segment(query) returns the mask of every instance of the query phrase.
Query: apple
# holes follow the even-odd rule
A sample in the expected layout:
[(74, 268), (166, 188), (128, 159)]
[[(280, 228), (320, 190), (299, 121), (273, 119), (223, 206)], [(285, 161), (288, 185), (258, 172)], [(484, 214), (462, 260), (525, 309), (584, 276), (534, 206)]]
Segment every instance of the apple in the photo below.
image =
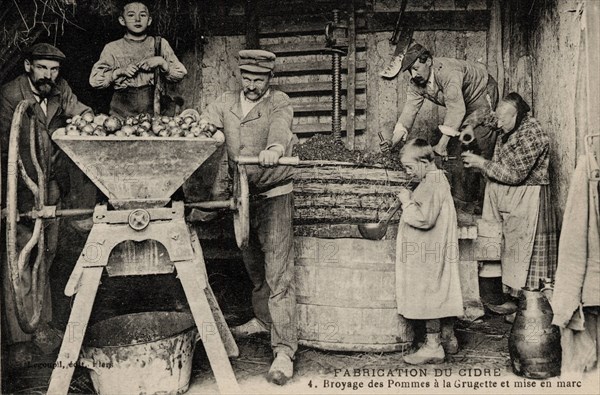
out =
[(194, 126), (190, 128), (190, 130), (196, 138), (197, 137), (198, 137), (202, 131), (202, 129), (198, 126)]
[(111, 116), (107, 118), (103, 124), (104, 127), (109, 134), (118, 131), (122, 126), (121, 120), (119, 118), (112, 116)]
[(93, 123), (94, 123), (97, 125), (103, 125), (105, 121), (108, 117), (107, 115), (103, 114), (99, 114), (94, 117)]
[(83, 114), (82, 119), (88, 123), (92, 123), (94, 120), (94, 114), (89, 112)]
[(177, 127), (178, 125), (174, 120), (170, 120), (167, 124), (168, 127), (171, 128)]
[(151, 137), (154, 135), (148, 132), (149, 131), (145, 131), (141, 133), (140, 136), (143, 137)]
[(121, 130), (124, 134), (124, 135), (128, 137), (132, 135), (135, 131), (135, 128), (131, 125), (124, 125)]
[(95, 128), (90, 124), (86, 124), (81, 130), (82, 134), (89, 135), (90, 135), (94, 132)]
[(71, 124), (69, 124), (66, 128), (66, 135), (71, 136), (79, 136), (80, 134), (78, 129), (75, 125)]
[(98, 136), (106, 136), (106, 134), (105, 130), (101, 127), (96, 127), (94, 130), (93, 135)]
[(162, 137), (169, 137), (169, 131), (167, 129), (163, 129), (159, 132), (159, 136)]
[(81, 118), (74, 124), (80, 129), (81, 129), (89, 123), (82, 118)]
[(149, 130), (150, 129), (152, 125), (150, 121), (146, 120), (144, 120), (141, 124), (141, 126), (145, 128), (147, 130)]
[(220, 142), (224, 142), (225, 141), (225, 137), (222, 131), (218, 130), (212, 136), (212, 138)]
[(124, 130), (119, 130), (114, 133), (116, 137), (126, 137), (126, 134), (122, 131)]
[(171, 119), (169, 117), (165, 116), (164, 115), (161, 119), (161, 122), (164, 124), (168, 124)]

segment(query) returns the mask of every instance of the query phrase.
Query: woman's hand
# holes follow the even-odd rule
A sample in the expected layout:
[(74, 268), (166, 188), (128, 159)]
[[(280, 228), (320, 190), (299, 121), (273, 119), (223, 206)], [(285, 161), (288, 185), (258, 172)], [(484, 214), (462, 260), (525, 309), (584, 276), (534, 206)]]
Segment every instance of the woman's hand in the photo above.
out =
[(466, 151), (461, 154), (465, 169), (466, 168), (472, 168), (483, 169), (484, 166), (487, 161), (486, 159), (478, 155), (473, 154), (472, 152)]

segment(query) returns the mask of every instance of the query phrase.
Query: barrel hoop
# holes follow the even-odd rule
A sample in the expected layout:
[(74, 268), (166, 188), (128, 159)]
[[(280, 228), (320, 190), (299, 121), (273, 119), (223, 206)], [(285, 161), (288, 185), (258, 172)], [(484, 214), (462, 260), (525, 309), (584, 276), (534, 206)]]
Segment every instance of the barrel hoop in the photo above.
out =
[(395, 300), (385, 300), (381, 301), (373, 300), (364, 300), (348, 299), (330, 298), (324, 299), (317, 297), (306, 295), (298, 295), (297, 293), (296, 298), (297, 303), (300, 304), (315, 306), (320, 306), (339, 307), (346, 308), (350, 310), (373, 309), (380, 309), (384, 310), (391, 309), (396, 309), (397, 305)]
[(412, 342), (395, 343), (387, 344), (374, 344), (352, 343), (339, 343), (310, 340), (305, 340), (299, 339), (299, 344), (303, 346), (311, 347), (319, 349), (334, 351), (349, 351), (353, 352), (357, 351), (364, 352), (400, 352), (404, 353), (410, 350)]
[(393, 274), (395, 270), (395, 264), (385, 263), (348, 262), (343, 260), (329, 261), (318, 261), (312, 258), (307, 258), (295, 257), (295, 266), (312, 267), (318, 268), (321, 267), (347, 269), (355, 271), (374, 272), (372, 271), (383, 272), (389, 272)]

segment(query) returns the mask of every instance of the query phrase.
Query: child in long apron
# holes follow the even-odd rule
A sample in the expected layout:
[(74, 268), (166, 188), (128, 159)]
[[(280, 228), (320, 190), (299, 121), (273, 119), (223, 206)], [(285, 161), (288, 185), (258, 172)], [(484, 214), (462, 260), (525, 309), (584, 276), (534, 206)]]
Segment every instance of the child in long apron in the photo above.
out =
[(442, 170), (435, 165), (432, 147), (425, 140), (414, 139), (406, 143), (401, 152), (401, 160), (408, 174), (412, 176), (420, 183), (412, 194), (407, 188), (402, 188), (398, 195), (403, 210), (398, 229), (396, 256), (396, 294), (398, 313), (410, 320), (426, 320), (426, 342), (416, 352), (404, 357), (405, 362), (411, 364), (438, 363), (443, 362), (446, 353), (457, 353), (458, 345), (454, 332), (454, 317), (463, 315), (463, 305), (458, 266), (459, 260), (457, 222), (457, 216), (448, 181)]

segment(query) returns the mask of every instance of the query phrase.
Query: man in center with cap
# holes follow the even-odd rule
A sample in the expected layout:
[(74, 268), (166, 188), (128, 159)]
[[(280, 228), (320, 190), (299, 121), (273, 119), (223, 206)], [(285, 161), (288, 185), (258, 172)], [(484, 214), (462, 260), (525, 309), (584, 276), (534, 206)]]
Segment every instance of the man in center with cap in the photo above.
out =
[[(480, 152), (475, 152), (490, 160), (493, 154), (497, 132), (490, 121), (498, 100), (498, 91), (496, 82), (482, 63), (451, 58), (435, 57), (422, 45), (413, 42), (407, 50), (402, 62), (401, 71), (408, 71), (411, 77), (404, 106), (395, 127), (391, 139), (384, 140), (381, 144), (382, 151), (386, 152), (401, 141), (405, 141), (425, 98), (438, 105), (447, 107), (443, 124), (438, 126), (441, 136), (434, 148), (434, 153), (447, 157), (449, 148), (452, 155), (458, 155), (461, 147), (457, 137), (462, 141), (466, 134), (473, 135)], [(453, 182), (455, 197), (466, 202), (482, 201), (483, 184), (479, 186), (481, 177), (473, 172), (464, 170), (459, 160), (452, 178), (458, 178), (460, 182)], [(473, 149), (472, 145), (466, 149)]]
[(260, 166), (246, 166), (251, 197), (250, 216), (250, 238), (248, 247), (242, 251), (245, 265), (253, 285), (252, 301), (255, 317), (243, 325), (232, 328), (234, 336), (240, 337), (263, 333), (271, 335), (271, 344), (275, 357), (267, 376), (268, 380), (279, 385), (285, 384), (293, 375), (293, 359), (297, 348), (296, 303), (294, 277), (294, 259), (292, 223), (293, 211), (292, 179), (293, 169), (288, 166), (275, 166), (281, 156), (290, 156), (297, 139), (291, 132), (293, 111), (289, 98), (285, 93), (270, 88), (276, 58), (273, 53), (261, 50), (241, 50), (239, 54), (239, 67), (241, 76), (242, 90), (226, 92), (209, 105), (202, 115), (202, 122), (206, 123), (205, 130), (211, 125), (224, 132), (230, 166), (235, 166), (234, 159), (239, 156), (258, 156)]

